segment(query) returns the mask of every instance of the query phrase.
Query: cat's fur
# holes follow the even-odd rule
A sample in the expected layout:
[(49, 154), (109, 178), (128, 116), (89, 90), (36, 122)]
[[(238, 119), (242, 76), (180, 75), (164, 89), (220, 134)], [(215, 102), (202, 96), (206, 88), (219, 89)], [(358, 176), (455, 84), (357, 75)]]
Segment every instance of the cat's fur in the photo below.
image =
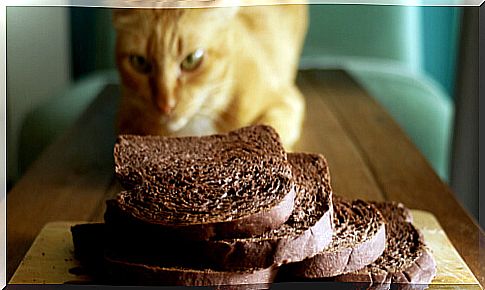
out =
[[(118, 9), (114, 11), (113, 22), (117, 32), (116, 53), (117, 66), (122, 80), (122, 97), (118, 117), (118, 128), (121, 133), (182, 136), (180, 135), (198, 135), (229, 131), (239, 127), (257, 123), (263, 123), (273, 126), (279, 133), (288, 150), (299, 137), (305, 109), (304, 99), (295, 85), (295, 80), (299, 58), (307, 27), (307, 7), (303, 5), (266, 6), (198, 9)], [(206, 54), (199, 68), (191, 72), (184, 72), (180, 67), (182, 60), (190, 53), (199, 48), (205, 49)], [(141, 55), (151, 63), (152, 70), (148, 75), (135, 71), (129, 60), (130, 55)]]

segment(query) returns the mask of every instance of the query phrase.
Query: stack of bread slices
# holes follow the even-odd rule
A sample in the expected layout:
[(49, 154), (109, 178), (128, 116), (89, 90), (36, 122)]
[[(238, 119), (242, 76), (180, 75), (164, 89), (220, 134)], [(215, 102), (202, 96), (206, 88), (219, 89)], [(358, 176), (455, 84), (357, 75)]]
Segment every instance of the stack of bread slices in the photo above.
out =
[(196, 137), (172, 137), (120, 135), (114, 147), (115, 175), (124, 189), (113, 200), (108, 200), (104, 223), (87, 223), (71, 227), (76, 257), (100, 279), (111, 284), (134, 285), (183, 285), (187, 286), (252, 285), (267, 287), (276, 281), (336, 281), (361, 282), (371, 285), (390, 285), (394, 283), (407, 283), (428, 284), (436, 273), (435, 262), (420, 233), (412, 224), (410, 212), (401, 204), (393, 202), (373, 202), (361, 200), (347, 200), (332, 193), (329, 169), (325, 157), (319, 154), (285, 152), (278, 134), (269, 126), (259, 125), (242, 128), (225, 134)]

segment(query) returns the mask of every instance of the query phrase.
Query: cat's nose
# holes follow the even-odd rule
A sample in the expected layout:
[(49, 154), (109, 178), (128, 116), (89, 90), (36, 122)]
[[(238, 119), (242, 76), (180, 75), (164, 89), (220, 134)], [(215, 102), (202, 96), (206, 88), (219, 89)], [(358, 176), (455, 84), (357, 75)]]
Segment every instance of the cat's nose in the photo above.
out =
[(167, 99), (163, 98), (165, 99), (158, 98), (156, 101), (156, 106), (160, 112), (166, 115), (169, 115), (173, 110), (175, 106), (175, 100), (169, 98)]
[(171, 113), (173, 109), (173, 107), (167, 104), (160, 106), (159, 108), (161, 112), (167, 115)]
[(176, 105), (176, 97), (173, 92), (173, 88), (166, 83), (174, 83), (163, 78), (158, 77), (150, 79), (150, 84), (152, 92), (152, 100), (155, 106), (159, 111), (161, 113), (167, 115), (171, 113)]

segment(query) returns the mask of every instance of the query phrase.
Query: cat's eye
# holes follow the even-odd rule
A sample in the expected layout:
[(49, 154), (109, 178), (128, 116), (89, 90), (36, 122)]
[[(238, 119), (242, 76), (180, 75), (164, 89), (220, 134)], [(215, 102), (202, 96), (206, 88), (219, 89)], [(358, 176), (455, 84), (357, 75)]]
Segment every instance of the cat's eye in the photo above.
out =
[(182, 61), (181, 66), (182, 70), (187, 71), (192, 71), (199, 67), (204, 57), (205, 53), (203, 49), (198, 49), (186, 56), (186, 58)]
[(146, 74), (150, 72), (151, 70), (151, 66), (147, 59), (142, 56), (138, 55), (131, 55), (129, 58), (129, 60), (134, 69), (141, 73)]

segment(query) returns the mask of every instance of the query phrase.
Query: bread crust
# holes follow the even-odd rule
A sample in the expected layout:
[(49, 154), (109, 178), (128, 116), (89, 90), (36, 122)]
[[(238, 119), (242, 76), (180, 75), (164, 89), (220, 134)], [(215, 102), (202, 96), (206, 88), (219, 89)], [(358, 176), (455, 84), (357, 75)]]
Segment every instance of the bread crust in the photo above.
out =
[(114, 223), (122, 217), (123, 222), (130, 219), (138, 226), (151, 226), (184, 239), (203, 240), (250, 237), (280, 227), (289, 217), (293, 211), (295, 193), (291, 168), (287, 160), (287, 155), (275, 130), (266, 125), (256, 125), (243, 128), (224, 134), (196, 137), (172, 137), (123, 135), (119, 136), (114, 148), (115, 170), (116, 176), (126, 191), (120, 193), (114, 201), (108, 203), (109, 211), (105, 216), (106, 224)]
[(325, 249), (321, 252), (300, 262), (288, 265), (287, 271), (291, 275), (302, 278), (311, 279), (317, 279), (336, 276), (342, 274), (354, 271), (362, 268), (376, 260), (383, 253), (386, 243), (386, 233), (384, 219), (376, 207), (370, 203), (360, 200), (347, 201), (345, 199), (334, 197), (335, 215), (334, 221), (336, 230), (335, 230), (332, 243)]
[(251, 288), (251, 286), (266, 288), (275, 280), (278, 269), (275, 265), (264, 269), (250, 269), (243, 271), (219, 271), (208, 269), (195, 269), (175, 267), (163, 267), (155, 265), (149, 265), (133, 262), (125, 261), (120, 258), (111, 257), (108, 253), (105, 257), (105, 266), (107, 270), (107, 278), (111, 281), (115, 281), (124, 285), (159, 285), (182, 286), (217, 286), (221, 287), (231, 285), (243, 286), (245, 285)]
[(151, 221), (138, 219), (126, 212), (117, 200), (107, 200), (106, 205), (107, 209), (104, 216), (106, 224), (114, 228), (137, 228), (136, 232), (142, 235), (157, 232), (162, 233), (166, 237), (172, 237), (178, 239), (197, 240), (209, 241), (209, 240), (251, 236), (252, 235), (271, 230), (287, 221), (292, 212), (294, 206), (295, 192), (293, 187), (288, 194), (279, 203), (266, 211), (258, 212), (233, 220), (221, 222), (179, 225), (171, 224), (165, 225)]
[(333, 231), (333, 215), (332, 192), (330, 184), (330, 176), (327, 162), (323, 155), (303, 153), (289, 153), (288, 159), (292, 167), (296, 189), (295, 208), (289, 220), (278, 229), (251, 238), (213, 241), (207, 244), (206, 252), (211, 253), (207, 258), (222, 269), (265, 268), (274, 264), (278, 266), (289, 263), (300, 261), (321, 251), (331, 242)]
[[(354, 282), (366, 283), (374, 288), (388, 288), (394, 284), (399, 285), (400, 289), (422, 289), (426, 288), (436, 274), (436, 263), (429, 248), (425, 244), (424, 237), (420, 231), (411, 224), (412, 217), (409, 211), (402, 204), (387, 202), (376, 203), (376, 205), (387, 220), (386, 228), (389, 234), (388, 239), (393, 239), (393, 242), (387, 242), (388, 246), (382, 256), (372, 264), (358, 271), (344, 275), (335, 277), (335, 281)], [(407, 254), (412, 256), (404, 256)]]

